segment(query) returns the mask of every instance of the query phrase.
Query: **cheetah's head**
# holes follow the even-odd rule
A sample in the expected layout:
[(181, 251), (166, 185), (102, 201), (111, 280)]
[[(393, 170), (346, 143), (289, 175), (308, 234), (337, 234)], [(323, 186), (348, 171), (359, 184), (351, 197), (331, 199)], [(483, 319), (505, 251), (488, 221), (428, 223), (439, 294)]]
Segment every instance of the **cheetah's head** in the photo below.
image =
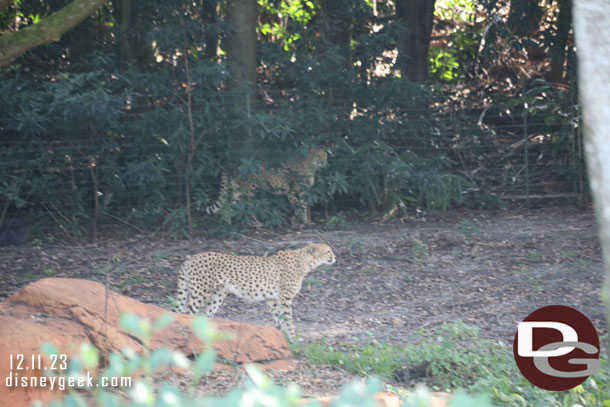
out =
[(322, 149), (318, 148), (310, 150), (306, 160), (310, 162), (311, 167), (315, 170), (327, 166), (328, 153)]
[(312, 270), (313, 269), (324, 264), (330, 265), (335, 264), (336, 258), (330, 246), (326, 244), (313, 243), (309, 243), (303, 250), (307, 258), (307, 262)]

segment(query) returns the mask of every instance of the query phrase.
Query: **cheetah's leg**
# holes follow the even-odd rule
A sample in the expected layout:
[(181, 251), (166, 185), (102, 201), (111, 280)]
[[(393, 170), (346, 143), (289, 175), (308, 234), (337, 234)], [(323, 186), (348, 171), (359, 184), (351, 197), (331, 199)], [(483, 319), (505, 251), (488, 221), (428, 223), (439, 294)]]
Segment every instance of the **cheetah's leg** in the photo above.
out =
[(188, 313), (193, 314), (197, 314), (203, 306), (207, 306), (210, 301), (215, 289), (207, 285), (199, 285), (189, 282), (188, 302), (187, 309)]
[(205, 305), (205, 313), (208, 318), (213, 318), (219, 308), (222, 304), (228, 293), (228, 290), (224, 286), (220, 285), (215, 288), (215, 289), (210, 296), (207, 297), (208, 301)]
[(183, 313), (186, 311), (188, 299), (189, 299), (188, 283), (188, 279), (181, 270), (179, 281), (178, 280), (177, 300), (176, 311)]
[(294, 219), (299, 220), (304, 224), (310, 224), (309, 210), (308, 206), (302, 194), (298, 194), (293, 192), (287, 194), (289, 202), (294, 209), (295, 213)]
[(268, 299), (266, 302), (268, 307), (274, 318), (276, 325), (288, 338), (291, 342), (296, 336), (296, 334), (293, 322), (292, 309), (291, 304), (292, 304), (291, 300), (284, 300), (282, 301), (274, 299)]

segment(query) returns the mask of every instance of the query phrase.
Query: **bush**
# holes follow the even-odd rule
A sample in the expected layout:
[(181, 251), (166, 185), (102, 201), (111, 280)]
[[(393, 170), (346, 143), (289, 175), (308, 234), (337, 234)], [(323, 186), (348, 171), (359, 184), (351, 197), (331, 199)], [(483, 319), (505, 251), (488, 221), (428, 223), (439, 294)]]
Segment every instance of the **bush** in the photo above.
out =
[[(478, 328), (459, 322), (443, 325), (432, 332), (419, 332), (419, 342), (405, 347), (375, 341), (362, 345), (346, 345), (340, 348), (332, 347), (322, 341), (295, 347), (295, 352), (315, 363), (336, 366), (347, 371), (365, 376), (376, 375), (392, 381), (397, 386), (408, 384), (424, 383), (432, 389), (453, 392), (464, 389), (475, 394), (488, 394), (496, 405), (520, 407), (534, 405), (542, 405), (559, 407), (577, 405), (610, 405), (610, 380), (607, 375), (607, 358), (602, 356), (600, 372), (572, 390), (564, 392), (548, 392), (530, 384), (520, 373), (514, 361), (512, 348), (500, 341), (480, 338)], [(482, 399), (477, 402), (484, 406), (487, 402)], [(455, 405), (462, 402), (456, 396)]]
[[(279, 407), (304, 406), (298, 386), (293, 384), (285, 388), (277, 386), (255, 366), (245, 366), (248, 380), (243, 388), (235, 389), (226, 396), (218, 397), (205, 396), (197, 393), (196, 388), (200, 379), (210, 372), (216, 360), (216, 354), (213, 347), (214, 342), (224, 338), (206, 318), (201, 317), (193, 319), (193, 329), (196, 334), (207, 345), (204, 351), (191, 361), (182, 353), (165, 348), (149, 349), (151, 333), (165, 328), (174, 319), (167, 313), (154, 323), (131, 314), (121, 316), (121, 325), (124, 330), (139, 340), (144, 347), (141, 356), (130, 349), (108, 355), (108, 364), (101, 371), (96, 383), (100, 383), (102, 377), (136, 376), (131, 388), (127, 391), (128, 399), (119, 396), (118, 392), (109, 391), (102, 387), (85, 388), (85, 393), (69, 388), (69, 394), (62, 399), (51, 403), (50, 407), (96, 406), (105, 407), (138, 406), (172, 407), (205, 406), (218, 407), (275, 406)], [(354, 383), (345, 388), (333, 404), (337, 406), (369, 407), (375, 405), (374, 396), (381, 389), (381, 383), (376, 379), (372, 378), (363, 383)], [(67, 377), (80, 377), (99, 367), (101, 363), (99, 350), (86, 343), (81, 346), (80, 354), (70, 360), (66, 371)], [(170, 367), (185, 369), (186, 374), (190, 379), (190, 384), (184, 389), (170, 383), (154, 383), (153, 374)], [(58, 348), (46, 342), (41, 348), (46, 355), (59, 355)], [(317, 401), (306, 405), (319, 406)]]

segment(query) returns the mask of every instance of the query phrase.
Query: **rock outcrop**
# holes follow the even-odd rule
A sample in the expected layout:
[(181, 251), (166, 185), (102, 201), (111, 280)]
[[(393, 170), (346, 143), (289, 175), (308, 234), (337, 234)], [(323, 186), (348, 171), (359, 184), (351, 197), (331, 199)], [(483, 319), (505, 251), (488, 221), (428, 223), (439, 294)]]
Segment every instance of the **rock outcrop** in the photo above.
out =
[[(44, 368), (39, 369), (37, 360), (43, 342), (51, 342), (63, 353), (71, 355), (77, 352), (82, 342), (89, 342), (101, 350), (118, 351), (127, 347), (140, 351), (142, 347), (139, 342), (120, 328), (119, 319), (122, 313), (132, 313), (144, 318), (155, 320), (168, 311), (158, 306), (147, 304), (105, 289), (101, 283), (76, 279), (47, 278), (29, 284), (0, 304), (0, 381), (0, 399), (3, 405), (15, 407), (28, 407), (33, 400), (49, 401), (59, 395), (57, 390), (52, 392), (49, 387), (15, 387), (17, 377), (44, 377)], [(230, 334), (232, 339), (216, 343), (215, 348), (220, 359), (239, 363), (256, 363), (263, 367), (290, 368), (293, 357), (283, 336), (276, 328), (220, 319), (213, 319), (217, 329)], [(173, 313), (174, 321), (168, 327), (154, 334), (151, 339), (151, 348), (166, 347), (180, 351), (188, 355), (196, 354), (204, 350), (204, 345), (191, 331), (191, 315)], [(21, 370), (16, 370), (18, 359), (23, 361)], [(46, 366), (51, 362), (42, 360), (41, 367)], [(8, 377), (14, 380), (9, 387)], [(13, 364), (11, 369), (11, 355)]]

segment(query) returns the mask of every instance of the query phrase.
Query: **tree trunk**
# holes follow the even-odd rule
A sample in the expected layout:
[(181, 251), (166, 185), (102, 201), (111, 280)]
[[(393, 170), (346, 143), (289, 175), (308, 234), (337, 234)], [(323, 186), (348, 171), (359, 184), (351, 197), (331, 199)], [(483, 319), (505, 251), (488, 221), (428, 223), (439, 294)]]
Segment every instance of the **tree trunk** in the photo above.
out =
[(550, 52), (551, 61), (550, 66), (550, 80), (553, 82), (557, 82), (562, 80), (564, 76), (564, 67), (565, 65), (567, 52), (566, 47), (568, 42), (572, 19), (571, 12), (571, 0), (560, 0), (559, 3), (560, 10), (557, 19), (557, 28), (553, 39), (553, 43)]
[[(226, 85), (232, 101), (238, 112), (243, 116), (246, 123), (251, 111), (257, 107), (257, 75), (256, 70), (258, 62), (256, 49), (257, 41), (256, 28), (258, 21), (256, 0), (227, 0), (227, 18), (230, 24), (230, 30), (227, 40), (227, 63), (230, 77)], [(238, 130), (230, 140), (231, 147), (236, 157), (251, 157), (253, 152), (251, 129), (247, 126)]]
[[(218, 0), (202, 0), (202, 4), (204, 15), (204, 24), (213, 24), (217, 23), (217, 10)], [(216, 33), (212, 34), (206, 28), (205, 39), (205, 44), (204, 55), (206, 59), (212, 59), (217, 57), (218, 39)]]
[(104, 4), (107, 0), (75, 0), (60, 10), (42, 19), (39, 23), (28, 26), (21, 30), (0, 36), (0, 66), (4, 66), (9, 64), (29, 50), (38, 46), (59, 40), (62, 35), (98, 10), (100, 6)]
[[(349, 22), (346, 20), (344, 8), (346, 7), (345, 1), (341, 0), (320, 0), (321, 14), (324, 30), (324, 40), (332, 45), (336, 46), (336, 50), (332, 50), (343, 58), (334, 58), (329, 61), (328, 69), (331, 73), (331, 85), (327, 92), (330, 103), (335, 104), (338, 102), (341, 105), (345, 98), (344, 93), (340, 90), (344, 87), (341, 84), (344, 77), (343, 72), (346, 67), (350, 65), (350, 37)], [(345, 109), (339, 108), (338, 112)]]
[(14, 0), (0, 0), (0, 12), (12, 5), (14, 2)]
[(256, 0), (227, 0), (227, 17), (231, 26), (227, 41), (227, 61), (229, 72), (231, 76), (228, 84), (231, 90), (237, 93), (244, 93), (244, 101), (247, 94), (252, 101), (256, 93), (256, 78), (257, 56), (256, 50), (257, 40), (256, 28), (257, 22), (257, 4)]
[(131, 31), (132, 21), (131, 0), (120, 0), (117, 2), (119, 5), (119, 28), (118, 30), (121, 67), (124, 69), (134, 61), (134, 51), (132, 46)]
[(605, 276), (602, 291), (602, 298), (605, 304), (607, 324), (610, 328), (610, 159), (610, 43), (608, 39), (610, 35), (610, 10), (606, 0), (583, 0), (574, 2), (574, 21), (575, 37), (577, 46), (579, 90), (580, 101), (583, 107), (585, 138), (585, 153), (591, 188), (594, 200), (604, 264)]
[[(320, 4), (326, 32), (326, 40), (336, 45), (346, 54), (344, 55), (347, 59), (350, 45), (350, 37), (349, 22), (345, 19), (344, 1), (340, 0), (320, 0)], [(350, 62), (346, 59), (346, 64)]]
[(396, 0), (396, 9), (397, 19), (402, 21), (406, 24), (407, 32), (398, 42), (398, 64), (402, 73), (406, 75), (409, 80), (420, 83), (426, 80), (428, 70), (429, 48), (433, 24), (435, 0)]
[(535, 32), (539, 29), (543, 13), (537, 1), (525, 0), (511, 0), (509, 14), (507, 21), (507, 25), (513, 35), (520, 37), (529, 35)]

